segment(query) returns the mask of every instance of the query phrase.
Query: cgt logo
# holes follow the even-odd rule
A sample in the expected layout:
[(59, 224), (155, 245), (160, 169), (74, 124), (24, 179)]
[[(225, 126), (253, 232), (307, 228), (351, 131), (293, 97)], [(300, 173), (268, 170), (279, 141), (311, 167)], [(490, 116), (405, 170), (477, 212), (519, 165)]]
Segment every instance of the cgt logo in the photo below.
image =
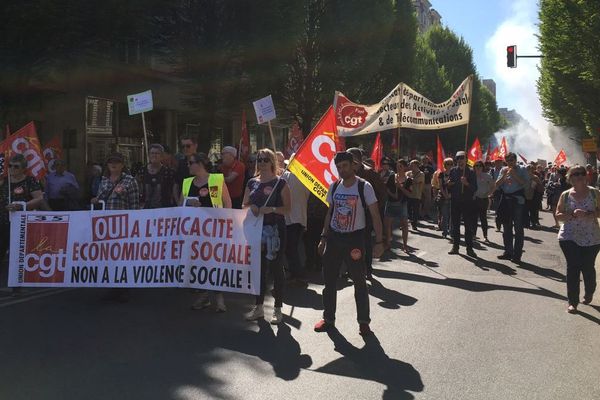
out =
[(336, 119), (337, 125), (346, 128), (350, 128), (352, 129), (359, 128), (365, 125), (368, 114), (367, 110), (363, 107), (351, 102), (344, 95), (338, 95), (336, 107)]
[(60, 283), (64, 282), (64, 277), (67, 264), (67, 257), (66, 253), (68, 237), (68, 219), (65, 219), (61, 222), (57, 221), (62, 217), (51, 216), (47, 218), (52, 218), (56, 219), (52, 221), (46, 220), (40, 220), (36, 222), (27, 222), (26, 231), (25, 249), (22, 267), (23, 269), (23, 282), (28, 283)]

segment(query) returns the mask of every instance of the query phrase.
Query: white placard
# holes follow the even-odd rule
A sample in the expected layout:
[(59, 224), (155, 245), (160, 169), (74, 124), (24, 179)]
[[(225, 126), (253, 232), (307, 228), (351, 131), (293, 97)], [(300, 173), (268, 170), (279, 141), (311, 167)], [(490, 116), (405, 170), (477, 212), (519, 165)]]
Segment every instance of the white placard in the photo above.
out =
[(129, 115), (134, 115), (150, 111), (153, 109), (153, 104), (152, 91), (148, 90), (140, 93), (127, 96), (127, 100), (129, 111)]
[(258, 123), (260, 124), (265, 123), (272, 120), (276, 118), (276, 114), (275, 109), (271, 95), (253, 102), (254, 107)]

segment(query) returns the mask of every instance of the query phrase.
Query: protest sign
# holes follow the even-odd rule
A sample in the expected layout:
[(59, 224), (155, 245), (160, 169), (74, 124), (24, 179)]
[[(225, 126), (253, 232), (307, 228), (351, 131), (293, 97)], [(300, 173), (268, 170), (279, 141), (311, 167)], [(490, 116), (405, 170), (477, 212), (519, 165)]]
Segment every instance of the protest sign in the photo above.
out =
[(267, 96), (254, 102), (253, 103), (258, 123), (260, 124), (268, 122), (276, 118), (276, 114), (275, 109), (271, 95)]
[(262, 217), (256, 218), (247, 210), (180, 207), (145, 210), (49, 212), (16, 212), (11, 214), (11, 229), (9, 286), (56, 287), (111, 287), (124, 288), (157, 287), (178, 287), (258, 294), (260, 285), (260, 264)]
[(147, 90), (147, 91), (127, 96), (127, 102), (129, 111), (129, 115), (134, 115), (146, 112), (153, 110), (153, 99), (151, 90)]

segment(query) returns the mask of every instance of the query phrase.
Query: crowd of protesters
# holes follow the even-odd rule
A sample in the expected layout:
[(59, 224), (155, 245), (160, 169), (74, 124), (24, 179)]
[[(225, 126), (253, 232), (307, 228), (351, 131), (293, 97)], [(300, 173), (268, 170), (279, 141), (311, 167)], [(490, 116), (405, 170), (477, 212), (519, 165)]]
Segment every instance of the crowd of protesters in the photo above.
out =
[[(283, 320), (282, 307), (286, 285), (305, 285), (307, 270), (321, 270), (324, 276), (323, 303), (323, 319), (315, 325), (315, 331), (326, 331), (335, 325), (337, 280), (342, 274), (353, 281), (360, 334), (368, 335), (370, 318), (367, 280), (372, 279), (372, 260), (392, 248), (394, 227), (400, 227), (401, 250), (411, 254), (415, 249), (409, 245), (409, 234), (418, 232), (425, 222), (434, 223), (442, 238), (450, 241), (449, 255), (459, 254), (462, 224), (467, 257), (477, 258), (476, 249), (489, 243), (488, 215), (493, 214), (496, 230), (502, 232), (503, 252), (498, 258), (520, 264), (523, 255), (524, 229), (541, 229), (539, 212), (544, 209), (543, 198), (548, 198), (545, 208), (553, 213), (561, 248), (567, 261), (568, 312), (576, 312), (579, 301), (579, 276), (583, 274), (585, 287), (584, 304), (592, 301), (596, 283), (594, 260), (600, 248), (598, 173), (592, 165), (570, 168), (518, 163), (516, 154), (510, 152), (504, 159), (491, 162), (477, 161), (470, 167), (463, 151), (435, 166), (429, 157), (410, 160), (383, 157), (380, 170), (375, 170), (374, 164), (359, 147), (335, 154), (334, 160), (340, 178), (330, 186), (327, 198), (328, 206), (310, 193), (298, 179), (286, 169), (287, 161), (282, 153), (263, 148), (242, 162), (235, 147), (227, 146), (222, 149), (219, 161), (213, 163), (206, 154), (198, 152), (198, 143), (194, 137), (183, 137), (180, 142), (181, 153), (177, 157), (171, 156), (160, 143), (149, 146), (149, 159), (147, 165), (127, 170), (124, 156), (117, 152), (111, 153), (102, 164), (91, 164), (85, 189), (81, 188), (74, 175), (67, 171), (64, 160), (55, 160), (55, 171), (48, 175), (43, 184), (26, 174), (26, 159), (21, 155), (13, 155), (8, 163), (10, 179), (3, 178), (0, 185), (0, 254), (5, 255), (10, 241), (9, 211), (22, 209), (24, 203), (27, 210), (81, 210), (88, 204), (102, 203), (107, 210), (149, 209), (180, 206), (247, 209), (255, 215), (263, 215), (260, 292), (246, 320), (264, 319), (263, 304), (270, 275), (274, 283), (273, 295), (275, 302), (271, 323), (278, 324)], [(197, 309), (212, 307), (218, 312), (226, 312), (224, 293), (199, 291), (191, 307)], [(123, 302), (129, 300), (129, 290), (110, 290), (108, 298)], [(481, 238), (476, 237), (479, 226)]]

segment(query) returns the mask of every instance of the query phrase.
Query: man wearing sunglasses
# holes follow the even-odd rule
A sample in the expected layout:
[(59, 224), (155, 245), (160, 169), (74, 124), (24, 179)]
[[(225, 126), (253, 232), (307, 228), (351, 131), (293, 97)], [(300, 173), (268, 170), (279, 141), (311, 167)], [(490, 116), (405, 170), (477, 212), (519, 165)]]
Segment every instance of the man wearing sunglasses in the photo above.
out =
[(198, 144), (195, 136), (185, 136), (180, 139), (181, 146), (180, 149), (184, 157), (178, 161), (178, 163), (175, 175), (175, 183), (173, 186), (173, 198), (178, 199), (181, 192), (183, 180), (192, 176), (189, 171), (188, 162), (197, 152)]
[(520, 262), (523, 249), (524, 239), (524, 227), (525, 189), (530, 183), (529, 175), (526, 169), (517, 165), (517, 157), (515, 153), (508, 153), (505, 158), (507, 166), (502, 169), (495, 186), (501, 191), (501, 196), (498, 208), (498, 217), (503, 226), (503, 231), (504, 253), (497, 258), (504, 260), (511, 260), (516, 263)]
[(477, 256), (473, 249), (473, 243), (476, 220), (476, 208), (474, 199), (474, 195), (477, 190), (477, 178), (474, 171), (470, 167), (466, 165), (466, 155), (464, 151), (458, 151), (455, 156), (456, 166), (451, 169), (447, 186), (448, 186), (451, 196), (451, 233), (453, 241), (453, 247), (447, 254), (459, 254), (460, 230), (461, 220), (464, 221), (466, 252), (469, 257), (476, 258)]

